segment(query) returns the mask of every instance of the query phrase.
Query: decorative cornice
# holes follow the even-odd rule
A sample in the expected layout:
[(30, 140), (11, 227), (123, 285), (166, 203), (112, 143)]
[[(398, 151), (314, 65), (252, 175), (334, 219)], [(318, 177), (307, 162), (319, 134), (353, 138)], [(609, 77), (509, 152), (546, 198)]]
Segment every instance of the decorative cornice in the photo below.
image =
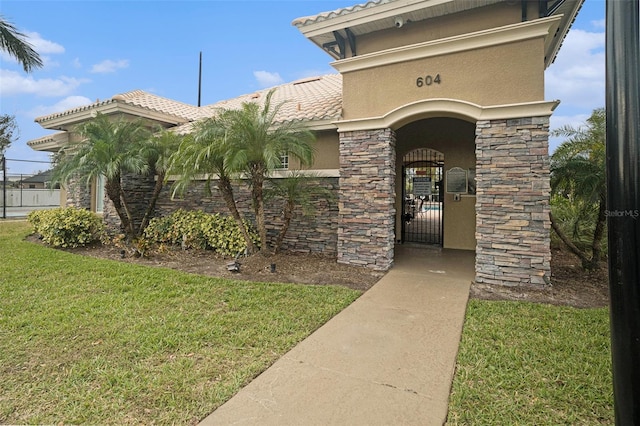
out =
[(562, 15), (549, 17), (466, 34), (401, 47), (349, 58), (332, 62), (331, 65), (342, 74), (353, 71), (366, 69), (403, 62), (493, 46), (536, 38), (545, 37), (545, 45), (549, 42), (559, 25)]
[(508, 119), (526, 117), (550, 116), (560, 101), (542, 101), (526, 103), (483, 106), (469, 102), (452, 99), (428, 99), (411, 103), (395, 109), (383, 116), (340, 121), (334, 123), (338, 128), (338, 132), (345, 132), (388, 128), (397, 129), (415, 120), (439, 117), (451, 117), (474, 122), (482, 120)]

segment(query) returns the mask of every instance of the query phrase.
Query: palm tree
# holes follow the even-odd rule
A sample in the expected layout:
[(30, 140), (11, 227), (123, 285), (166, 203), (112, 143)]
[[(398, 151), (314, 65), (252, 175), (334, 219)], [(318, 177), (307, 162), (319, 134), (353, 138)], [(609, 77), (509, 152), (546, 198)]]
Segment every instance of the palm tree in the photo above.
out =
[(605, 111), (602, 107), (593, 111), (592, 115), (588, 118), (585, 126), (576, 128), (572, 126), (565, 126), (551, 133), (555, 136), (561, 136), (567, 138), (556, 150), (551, 158), (551, 187), (554, 194), (566, 197), (581, 203), (585, 207), (580, 213), (584, 218), (595, 212), (596, 219), (590, 247), (591, 255), (577, 247), (561, 228), (555, 217), (551, 214), (551, 225), (558, 235), (581, 260), (584, 269), (597, 269), (602, 256), (602, 243), (605, 231), (607, 198), (605, 161), (606, 157), (605, 146)]
[(225, 135), (225, 131), (215, 117), (205, 119), (195, 123), (191, 134), (183, 140), (178, 150), (171, 158), (170, 173), (178, 176), (178, 180), (174, 183), (173, 192), (174, 196), (184, 191), (198, 175), (203, 175), (206, 179), (206, 188), (209, 193), (211, 179), (216, 178), (217, 186), (226, 206), (241, 232), (245, 240), (248, 253), (254, 253), (257, 249), (241, 215), (237, 208), (235, 200), (231, 177), (234, 171), (230, 169), (226, 159), (226, 155), (229, 149)]
[(122, 181), (124, 173), (134, 173), (141, 174), (148, 173), (149, 169), (148, 159), (143, 155), (143, 146), (151, 138), (151, 132), (140, 121), (110, 120), (106, 115), (98, 114), (95, 118), (80, 127), (80, 133), (83, 138), (82, 142), (66, 144), (58, 154), (53, 176), (55, 180), (64, 184), (78, 177), (85, 180), (88, 185), (101, 175), (105, 177), (105, 188), (107, 196), (112, 202), (120, 220), (122, 228), (129, 240), (134, 238), (138, 233), (127, 200)]
[(140, 153), (146, 158), (146, 162), (149, 167), (148, 173), (152, 176), (156, 176), (154, 187), (152, 194), (138, 231), (139, 236), (148, 225), (154, 213), (156, 204), (166, 181), (167, 174), (170, 166), (171, 157), (178, 149), (186, 136), (167, 129), (162, 129), (157, 132), (148, 142), (144, 144)]
[(0, 49), (17, 59), (22, 65), (25, 72), (29, 73), (35, 68), (39, 68), (43, 66), (43, 62), (38, 53), (34, 50), (32, 45), (26, 40), (26, 36), (17, 30), (15, 26), (0, 15)]
[(269, 179), (270, 185), (265, 192), (265, 199), (272, 199), (277, 198), (281, 200), (283, 204), (282, 211), (283, 224), (279, 232), (274, 245), (274, 252), (278, 252), (287, 233), (291, 222), (295, 214), (295, 208), (300, 206), (303, 216), (312, 216), (316, 211), (314, 203), (323, 200), (328, 201), (334, 198), (333, 193), (327, 188), (320, 185), (317, 175), (311, 174), (304, 174), (299, 171), (291, 171), (284, 179)]
[(277, 115), (283, 103), (272, 106), (273, 89), (267, 93), (263, 106), (253, 102), (244, 102), (240, 109), (222, 111), (218, 119), (225, 131), (229, 148), (227, 156), (231, 170), (241, 170), (248, 176), (251, 189), (252, 202), (256, 220), (256, 224), (261, 244), (261, 250), (269, 252), (265, 219), (264, 192), (264, 184), (270, 173), (281, 166), (282, 156), (287, 155), (298, 160), (301, 166), (310, 165), (314, 157), (313, 143), (315, 139), (313, 133), (302, 127), (296, 122), (277, 122)]

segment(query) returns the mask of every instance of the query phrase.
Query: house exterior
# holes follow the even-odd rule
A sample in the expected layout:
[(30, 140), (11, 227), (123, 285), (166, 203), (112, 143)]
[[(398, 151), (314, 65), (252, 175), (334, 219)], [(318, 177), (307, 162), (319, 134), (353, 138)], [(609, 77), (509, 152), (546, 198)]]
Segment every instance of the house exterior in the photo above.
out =
[(25, 178), (20, 181), (20, 187), (24, 189), (59, 189), (59, 185), (52, 185), (52, 174), (51, 170), (47, 170)]
[[(544, 71), (553, 61), (584, 0), (374, 0), (363, 4), (297, 19), (293, 23), (301, 33), (330, 56), (338, 74), (321, 76), (275, 87), (274, 102), (286, 101), (278, 120), (300, 120), (317, 134), (317, 156), (313, 168), (336, 193), (338, 202), (325, 204), (314, 218), (301, 218), (293, 228), (287, 243), (288, 249), (334, 252), (340, 262), (385, 270), (393, 266), (394, 248), (397, 243), (433, 244), (446, 249), (474, 250), (476, 254), (476, 282), (505, 285), (546, 284), (550, 276), (549, 166), (548, 147), (549, 118), (559, 101), (544, 100)], [(36, 150), (56, 151), (65, 141), (75, 139), (74, 127), (98, 113), (138, 117), (168, 128), (182, 126), (187, 131), (191, 122), (216, 113), (216, 108), (234, 108), (247, 101), (261, 102), (266, 90), (203, 107), (191, 106), (135, 90), (87, 106), (35, 119), (45, 128), (60, 131), (29, 143)], [(190, 197), (176, 201), (166, 195), (158, 207), (160, 215), (183, 205), (207, 209), (222, 207), (220, 200), (203, 198), (196, 187)], [(99, 209), (99, 184), (92, 191), (70, 190), (66, 202)], [(137, 182), (141, 198), (145, 193), (144, 184)], [(274, 209), (272, 220), (279, 220)]]

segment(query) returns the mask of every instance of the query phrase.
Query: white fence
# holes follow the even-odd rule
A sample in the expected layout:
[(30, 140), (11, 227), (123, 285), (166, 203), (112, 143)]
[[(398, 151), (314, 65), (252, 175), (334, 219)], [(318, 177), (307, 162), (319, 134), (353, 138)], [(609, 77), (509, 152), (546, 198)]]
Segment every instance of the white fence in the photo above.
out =
[[(60, 190), (40, 189), (6, 189), (6, 207), (39, 207), (60, 206)], [(0, 194), (0, 206), (2, 206), (2, 194)]]

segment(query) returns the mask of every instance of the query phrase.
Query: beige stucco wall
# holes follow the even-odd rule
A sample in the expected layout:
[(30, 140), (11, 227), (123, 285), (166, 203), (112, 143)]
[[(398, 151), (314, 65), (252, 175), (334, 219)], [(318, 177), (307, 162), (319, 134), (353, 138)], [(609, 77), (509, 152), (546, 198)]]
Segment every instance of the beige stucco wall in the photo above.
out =
[[(400, 63), (343, 73), (343, 119), (348, 120), (381, 116), (394, 109), (413, 102), (431, 98), (443, 98), (467, 101), (483, 106), (540, 101), (544, 99), (544, 49), (543, 38), (517, 42)], [(440, 75), (440, 83), (417, 87), (417, 78)]]
[[(522, 16), (521, 5), (519, 1), (515, 1), (488, 6), (473, 10), (415, 22), (408, 22), (400, 28), (394, 28), (363, 35), (357, 37), (357, 54), (361, 55), (402, 46), (445, 38), (517, 23), (521, 22)], [(536, 2), (529, 2), (528, 17), (533, 18), (538, 14)]]
[(312, 169), (320, 170), (327, 169), (339, 169), (339, 136), (337, 130), (331, 130), (329, 131), (322, 131), (316, 132), (315, 155), (314, 162)]
[[(447, 118), (435, 118), (426, 120), (422, 120), (411, 123), (397, 130), (396, 137), (397, 152), (396, 207), (396, 236), (400, 239), (402, 203), (402, 159), (405, 154), (415, 149), (422, 148), (431, 148), (444, 154), (444, 172), (454, 167), (460, 167), (464, 169), (475, 169), (475, 124), (457, 119)], [(475, 195), (463, 195), (460, 201), (453, 201), (453, 195), (445, 193), (443, 217), (444, 225), (443, 234), (444, 238), (443, 243), (444, 248), (474, 250), (476, 245), (475, 236)]]

